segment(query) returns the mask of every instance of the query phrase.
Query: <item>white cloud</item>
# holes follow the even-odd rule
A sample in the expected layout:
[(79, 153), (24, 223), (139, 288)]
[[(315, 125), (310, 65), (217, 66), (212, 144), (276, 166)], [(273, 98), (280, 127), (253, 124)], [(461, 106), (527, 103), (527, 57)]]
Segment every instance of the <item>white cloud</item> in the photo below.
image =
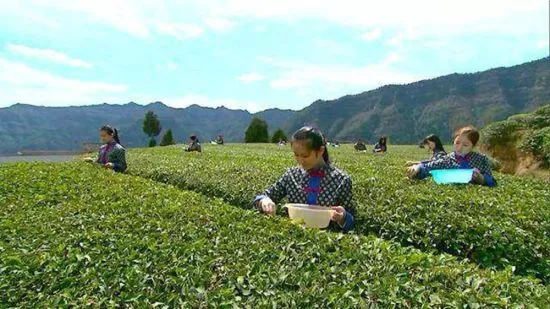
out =
[(548, 49), (549, 45), (549, 39), (542, 39), (538, 41), (536, 45), (538, 49)]
[(252, 72), (254, 73), (249, 73), (241, 75), (237, 77), (238, 80), (244, 83), (250, 83), (263, 80), (265, 79), (265, 76), (262, 75), (258, 73), (256, 73)]
[(180, 98), (166, 99), (162, 101), (169, 106), (177, 108), (183, 108), (195, 104), (205, 107), (210, 107), (214, 108), (222, 106), (232, 109), (242, 109), (254, 113), (265, 109), (265, 107), (269, 105), (253, 101), (239, 100), (227, 98), (217, 99), (211, 98), (207, 96), (199, 94), (189, 94), (185, 96)]
[(263, 26), (257, 26), (253, 29), (257, 32), (262, 33), (266, 31), (267, 29), (267, 27)]
[[(41, 12), (34, 10), (30, 10), (28, 5), (26, 5), (21, 1), (0, 1), (0, 16), (3, 21), (11, 22), (10, 18), (15, 18), (15, 19), (24, 21), (29, 25), (33, 25), (30, 27), (44, 27), (51, 28), (47, 30), (54, 30), (60, 28), (60, 24), (54, 19), (50, 17), (46, 17), (46, 15)], [(4, 13), (5, 15), (1, 14)]]
[(414, 29), (421, 36), (427, 35), (446, 36), (463, 33), (520, 34), (546, 33), (547, 28), (541, 27), (540, 12), (547, 12), (548, 2), (543, 0), (504, 1), (500, 0), (469, 0), (455, 1), (425, 0), (405, 1), (401, 0), (373, 1), (342, 0), (338, 1), (306, 0), (286, 0), (272, 1), (240, 0), (224, 1), (216, 0), (182, 1), (126, 0), (107, 0), (85, 1), (63, 0), (19, 0), (31, 8), (47, 7), (83, 14), (87, 17), (86, 21), (107, 24), (125, 32), (141, 37), (148, 37), (156, 19), (171, 24), (207, 23), (213, 30), (229, 29), (240, 19), (254, 20), (319, 20), (362, 29), (375, 29), (366, 38), (377, 37), (376, 29), (386, 29), (399, 33), (406, 29)]
[(361, 37), (363, 40), (368, 41), (373, 41), (379, 39), (381, 36), (382, 32), (380, 28), (376, 28), (363, 34)]
[(399, 33), (395, 36), (386, 41), (386, 45), (387, 44), (391, 46), (400, 46), (406, 41), (413, 41), (419, 39), (421, 35), (418, 31), (409, 28)]
[(32, 104), (53, 106), (68, 105), (96, 104), (102, 102), (109, 101), (113, 101), (116, 96), (127, 91), (127, 87), (123, 85), (92, 81), (86, 81), (66, 78), (43, 71), (38, 70), (21, 63), (0, 58), (0, 93), (2, 93), (2, 103), (9, 104), (19, 102)]
[(206, 0), (201, 3), (211, 3), (210, 9), (217, 13), (232, 17), (244, 17), (260, 19), (287, 20), (318, 19), (344, 25), (365, 28), (365, 27), (388, 28), (399, 32), (404, 29), (413, 28), (421, 35), (430, 34), (442, 36), (455, 33), (485, 32), (496, 33), (535, 33), (544, 31), (540, 25), (540, 21), (535, 18), (525, 18), (539, 12), (547, 10), (547, 1), (543, 0), (510, 1), (492, 0), (470, 0), (456, 1), (422, 0), (411, 1), (393, 0), (375, 2), (350, 0), (332, 1), (306, 0), (297, 1), (293, 0), (266, 1), (244, 0), (237, 0), (220, 3), (214, 0)]
[(154, 30), (161, 34), (173, 36), (181, 40), (198, 37), (205, 31), (196, 24), (204, 22), (208, 27), (216, 31), (223, 31), (231, 29), (236, 23), (223, 16), (216, 16), (209, 13), (208, 4), (200, 5), (195, 9), (196, 3), (188, 2), (160, 2), (152, 0), (107, 0), (85, 1), (61, 0), (19, 0), (27, 3), (27, 7), (31, 7), (36, 10), (45, 9), (63, 10), (83, 15), (82, 21), (108, 25), (124, 32), (143, 38), (148, 38)]
[(35, 0), (29, 4), (29, 7), (41, 6), (64, 10), (86, 15), (90, 22), (106, 24), (110, 25), (117, 29), (139, 37), (149, 37), (150, 33), (146, 22), (148, 14), (148, 10), (145, 5), (148, 1), (110, 0), (80, 1), (68, 0), (58, 0), (54, 1), (48, 0)]
[(191, 24), (177, 23), (157, 22), (156, 27), (157, 31), (162, 34), (172, 36), (182, 40), (199, 37), (203, 34), (203, 30), (201, 27)]
[(381, 65), (388, 66), (401, 60), (402, 60), (402, 58), (400, 54), (396, 52), (390, 52), (383, 61)]
[(270, 86), (275, 89), (295, 89), (303, 92), (310, 88), (315, 89), (321, 89), (325, 90), (330, 88), (331, 92), (335, 92), (339, 89), (348, 89), (350, 86), (358, 91), (362, 91), (366, 88), (374, 88), (388, 84), (400, 84), (409, 83), (415, 81), (420, 80), (424, 77), (399, 71), (391, 67), (391, 65), (401, 60), (401, 56), (395, 52), (392, 52), (384, 59), (380, 63), (358, 67), (346, 65), (325, 65), (283, 61), (271, 58), (260, 58), (265, 62), (282, 69), (279, 77), (271, 81)]
[(317, 39), (313, 41), (315, 42), (314, 43), (318, 48), (323, 50), (328, 53), (341, 56), (344, 55), (350, 55), (352, 52), (349, 48), (344, 45), (340, 43), (335, 42), (331, 40), (323, 39)]
[(165, 62), (167, 63), (157, 65), (156, 68), (159, 71), (173, 71), (177, 70), (179, 66), (178, 65), (177, 63), (171, 61)]
[(212, 29), (216, 31), (227, 31), (232, 29), (236, 24), (236, 23), (231, 21), (231, 20), (223, 18), (208, 18), (204, 21), (206, 25), (207, 25)]
[(9, 51), (14, 53), (28, 57), (51, 61), (57, 63), (66, 65), (74, 67), (77, 67), (89, 69), (93, 67), (90, 63), (79, 59), (73, 58), (63, 53), (54, 50), (48, 49), (39, 49), (30, 47), (23, 45), (11, 44), (7, 44), (5, 48)]

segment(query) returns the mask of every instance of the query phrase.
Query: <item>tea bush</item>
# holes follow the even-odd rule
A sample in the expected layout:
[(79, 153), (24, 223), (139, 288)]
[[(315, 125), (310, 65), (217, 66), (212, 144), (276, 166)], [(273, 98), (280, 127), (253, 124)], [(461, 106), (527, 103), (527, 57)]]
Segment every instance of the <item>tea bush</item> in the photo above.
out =
[[(543, 168), (550, 168), (550, 105), (546, 105), (531, 113), (517, 115), (510, 117), (506, 120), (493, 123), (482, 130), (483, 136), (482, 142), (486, 148), (495, 155), (505, 156), (510, 152), (517, 152), (530, 155), (542, 163)], [(503, 153), (499, 148), (504, 148), (508, 150)]]
[[(397, 241), (426, 250), (434, 250), (468, 258), (482, 266), (503, 268), (514, 265), (518, 274), (536, 276), (548, 282), (550, 275), (550, 184), (541, 181), (497, 174), (498, 187), (490, 188), (471, 185), (453, 186), (437, 186), (431, 180), (412, 182), (405, 177), (404, 161), (425, 158), (428, 154), (423, 150), (413, 146), (392, 146), (387, 154), (356, 153), (349, 145), (338, 149), (329, 149), (335, 165), (352, 175), (354, 185), (354, 193), (358, 206), (356, 225), (357, 233), (366, 234), (373, 233), (385, 239)], [(184, 155), (178, 146), (166, 149), (144, 150), (134, 150), (130, 152), (130, 173), (223, 199), (229, 203), (248, 208), (253, 197), (279, 178), (287, 167), (295, 165), (292, 154), (288, 147), (249, 145), (227, 145), (227, 147), (208, 147), (203, 155)]]
[(76, 163), (52, 165), (28, 164), (0, 165), (0, 298), (0, 307), (171, 307), (229, 308), (234, 307), (264, 308), (295, 307), (422, 307), (550, 307), (549, 289), (531, 279), (514, 276), (510, 268), (505, 271), (481, 270), (472, 265), (448, 255), (431, 255), (370, 236), (342, 235), (298, 227), (282, 217), (271, 218), (230, 206), (221, 201), (141, 178), (112, 173), (102, 169)]

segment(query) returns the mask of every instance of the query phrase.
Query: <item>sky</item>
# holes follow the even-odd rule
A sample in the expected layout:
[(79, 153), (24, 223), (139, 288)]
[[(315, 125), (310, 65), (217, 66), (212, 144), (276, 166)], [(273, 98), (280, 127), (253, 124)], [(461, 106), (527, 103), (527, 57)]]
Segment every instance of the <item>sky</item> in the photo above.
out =
[(546, 57), (549, 53), (549, 2), (545, 0), (418, 0), (412, 1), (330, 0), (239, 0), (227, 1), (205, 0), (102, 0), (86, 1), (64, 0), (0, 0), (0, 107), (21, 103), (49, 106), (87, 105), (104, 103), (121, 104), (133, 101), (143, 105), (159, 100), (172, 107), (184, 107), (194, 104), (211, 107), (222, 106), (254, 112), (271, 108), (300, 109), (319, 99), (333, 99), (374, 89), (387, 84), (403, 84), (453, 73), (470, 73), (502, 66), (510, 66)]

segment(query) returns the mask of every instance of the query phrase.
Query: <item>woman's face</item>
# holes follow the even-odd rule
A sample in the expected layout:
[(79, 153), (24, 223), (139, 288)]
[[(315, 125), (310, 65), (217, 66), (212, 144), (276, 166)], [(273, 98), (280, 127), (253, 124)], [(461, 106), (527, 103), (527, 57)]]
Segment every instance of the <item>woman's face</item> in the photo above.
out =
[(465, 155), (469, 154), (473, 149), (473, 147), (474, 147), (472, 143), (467, 137), (463, 135), (460, 135), (455, 138), (454, 143), (454, 151), (458, 153), (458, 154)]
[(305, 170), (309, 170), (314, 168), (324, 161), (322, 157), (324, 151), (324, 147), (317, 151), (308, 149), (306, 143), (301, 141), (296, 141), (291, 144), (297, 163), (301, 165)]
[(435, 143), (432, 141), (427, 141), (426, 145), (425, 143), (425, 147), (426, 147), (431, 151), (433, 152), (435, 149)]
[(103, 143), (111, 143), (109, 142), (113, 141), (113, 135), (110, 135), (107, 131), (101, 130), (100, 131), (100, 138)]

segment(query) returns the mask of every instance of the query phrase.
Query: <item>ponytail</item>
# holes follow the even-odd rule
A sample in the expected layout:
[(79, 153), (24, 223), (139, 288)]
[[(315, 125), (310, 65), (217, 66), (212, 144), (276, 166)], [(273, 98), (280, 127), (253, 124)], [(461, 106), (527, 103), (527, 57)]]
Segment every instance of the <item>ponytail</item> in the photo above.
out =
[(99, 129), (101, 130), (99, 131), (103, 131), (113, 136), (114, 141), (119, 144), (121, 144), (120, 141), (120, 139), (118, 134), (118, 130), (109, 125), (105, 125)]
[(330, 164), (330, 157), (328, 153), (328, 149), (325, 145), (324, 153), (323, 154), (323, 158), (326, 164)]
[(120, 139), (118, 133), (118, 131), (115, 127), (114, 130), (113, 138), (116, 142), (117, 144), (121, 144)]
[(326, 146), (326, 141), (321, 131), (318, 129), (311, 127), (303, 127), (297, 131), (293, 134), (292, 141), (306, 141), (306, 147), (310, 150), (320, 151), (324, 147), (323, 158), (326, 164), (330, 164), (330, 157), (328, 153), (328, 150)]

